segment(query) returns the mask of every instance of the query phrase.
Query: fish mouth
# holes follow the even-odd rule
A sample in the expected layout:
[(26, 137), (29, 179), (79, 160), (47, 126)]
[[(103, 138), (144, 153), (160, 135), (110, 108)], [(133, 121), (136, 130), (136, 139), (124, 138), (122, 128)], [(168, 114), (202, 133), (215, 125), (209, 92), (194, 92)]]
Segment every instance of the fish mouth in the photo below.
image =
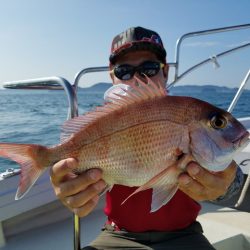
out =
[(249, 135), (250, 135), (248, 131), (245, 131), (245, 132), (233, 141), (232, 142), (236, 148), (243, 147), (249, 143), (250, 141)]

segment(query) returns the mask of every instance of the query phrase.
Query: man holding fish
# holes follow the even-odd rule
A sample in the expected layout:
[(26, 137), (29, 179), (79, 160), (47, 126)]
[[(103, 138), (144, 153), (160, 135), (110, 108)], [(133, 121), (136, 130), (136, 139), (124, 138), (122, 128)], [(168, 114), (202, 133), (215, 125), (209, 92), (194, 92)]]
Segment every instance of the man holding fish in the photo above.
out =
[[(178, 161), (168, 167), (168, 171), (184, 164), (185, 171), (178, 174), (178, 190), (171, 190), (167, 201), (150, 210), (152, 191), (151, 187), (155, 186), (149, 182), (148, 186), (136, 191), (137, 187), (130, 187), (122, 185), (115, 185), (106, 194), (106, 206), (104, 210), (108, 218), (103, 232), (91, 245), (93, 249), (117, 249), (121, 248), (134, 249), (214, 249), (203, 235), (201, 225), (195, 220), (201, 208), (197, 201), (210, 200), (224, 200), (234, 195), (240, 188), (243, 179), (241, 170), (233, 160), (227, 166), (223, 166), (223, 171), (218, 171), (216, 164), (207, 170), (192, 159), (185, 161), (184, 152), (176, 152)], [(122, 83), (134, 87), (138, 81), (147, 83), (149, 79), (153, 82), (158, 82), (165, 88), (168, 77), (168, 65), (166, 61), (166, 53), (160, 37), (156, 32), (136, 26), (125, 31), (115, 37), (112, 44), (110, 59), (110, 74), (114, 85)], [(103, 171), (96, 167), (77, 175), (71, 173), (78, 168), (78, 161), (74, 158), (69, 158), (58, 162), (51, 168), (51, 180), (56, 194), (62, 203), (80, 217), (88, 215), (95, 207), (99, 199), (99, 194), (106, 188), (106, 183), (103, 179)], [(222, 127), (221, 121), (214, 123)], [(131, 197), (124, 202), (127, 197)]]
[(21, 166), (20, 182), (15, 199), (20, 199), (27, 193), (47, 167), (51, 166), (51, 181), (56, 194), (63, 203), (78, 216), (84, 217), (93, 210), (99, 199), (99, 194), (106, 191), (106, 205), (104, 209), (107, 219), (104, 230), (88, 249), (214, 249), (203, 235), (201, 226), (196, 220), (201, 207), (197, 201), (208, 200), (224, 200), (236, 193), (242, 184), (242, 172), (233, 160), (235, 154), (243, 149), (249, 142), (249, 134), (242, 124), (229, 113), (201, 100), (189, 97), (167, 95), (165, 88), (168, 76), (168, 65), (166, 61), (166, 53), (160, 37), (156, 32), (140, 27), (129, 29), (115, 37), (111, 46), (110, 65), (110, 73), (114, 86), (105, 93), (106, 103), (96, 110), (67, 121), (62, 126), (61, 143), (52, 147), (33, 144), (0, 143), (0, 156), (12, 159)]

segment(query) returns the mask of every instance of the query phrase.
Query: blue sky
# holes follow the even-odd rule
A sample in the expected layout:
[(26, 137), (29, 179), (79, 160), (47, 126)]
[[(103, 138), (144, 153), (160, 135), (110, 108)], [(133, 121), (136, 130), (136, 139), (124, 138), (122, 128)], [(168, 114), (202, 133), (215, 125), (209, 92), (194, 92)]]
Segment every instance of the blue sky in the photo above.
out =
[[(72, 82), (76, 73), (82, 69), (87, 67), (107, 65), (111, 41), (114, 36), (129, 27), (134, 26), (141, 26), (155, 30), (160, 34), (168, 52), (168, 61), (174, 62), (175, 41), (184, 33), (200, 30), (250, 23), (250, 0), (131, 0), (39, 0), (0, 0), (0, 59), (0, 84), (7, 81), (11, 81), (51, 76), (62, 76)], [(182, 50), (184, 59), (180, 69), (183, 70), (202, 59), (230, 48), (234, 45), (250, 41), (250, 29), (223, 37), (204, 37), (197, 39), (188, 39), (183, 46)], [(195, 82), (214, 83), (232, 86), (242, 80), (250, 67), (250, 47), (236, 56), (231, 56), (229, 61), (219, 60), (220, 64), (226, 67), (224, 71), (220, 69), (216, 70), (210, 65), (203, 71), (199, 71), (184, 80), (189, 83)], [(101, 75), (95, 79), (105, 81), (105, 76)], [(210, 79), (211, 75), (215, 78)]]

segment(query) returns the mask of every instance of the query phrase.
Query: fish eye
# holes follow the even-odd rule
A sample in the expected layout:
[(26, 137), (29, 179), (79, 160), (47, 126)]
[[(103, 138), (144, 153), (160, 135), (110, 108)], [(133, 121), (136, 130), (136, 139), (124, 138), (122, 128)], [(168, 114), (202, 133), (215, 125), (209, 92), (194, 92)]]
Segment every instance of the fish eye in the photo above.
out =
[(226, 127), (227, 123), (228, 123), (226, 118), (221, 115), (216, 114), (216, 115), (213, 116), (210, 121), (211, 126), (215, 129), (222, 129)]

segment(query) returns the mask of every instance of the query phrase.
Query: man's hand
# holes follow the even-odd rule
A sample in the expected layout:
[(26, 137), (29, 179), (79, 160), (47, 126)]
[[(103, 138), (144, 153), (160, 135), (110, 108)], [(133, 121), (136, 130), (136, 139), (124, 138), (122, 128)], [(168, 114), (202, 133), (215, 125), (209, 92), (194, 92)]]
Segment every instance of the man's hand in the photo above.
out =
[(67, 158), (69, 159), (62, 160), (55, 164), (51, 169), (50, 176), (51, 182), (55, 192), (56, 196), (61, 200), (63, 204), (76, 214), (81, 217), (88, 215), (92, 211), (96, 205), (99, 199), (98, 194), (104, 189), (106, 185), (102, 179), (102, 174), (101, 170), (97, 169), (92, 169), (85, 172), (79, 175), (74, 174), (72, 171), (78, 167), (78, 164), (76, 160), (72, 158)]
[(203, 168), (195, 162), (191, 162), (188, 164), (186, 169), (187, 173), (184, 173), (179, 176), (179, 189), (188, 195), (193, 199), (197, 201), (214, 200), (220, 196), (225, 194), (228, 188), (233, 181), (235, 177), (237, 166), (234, 160), (224, 171), (216, 172), (211, 172)]

